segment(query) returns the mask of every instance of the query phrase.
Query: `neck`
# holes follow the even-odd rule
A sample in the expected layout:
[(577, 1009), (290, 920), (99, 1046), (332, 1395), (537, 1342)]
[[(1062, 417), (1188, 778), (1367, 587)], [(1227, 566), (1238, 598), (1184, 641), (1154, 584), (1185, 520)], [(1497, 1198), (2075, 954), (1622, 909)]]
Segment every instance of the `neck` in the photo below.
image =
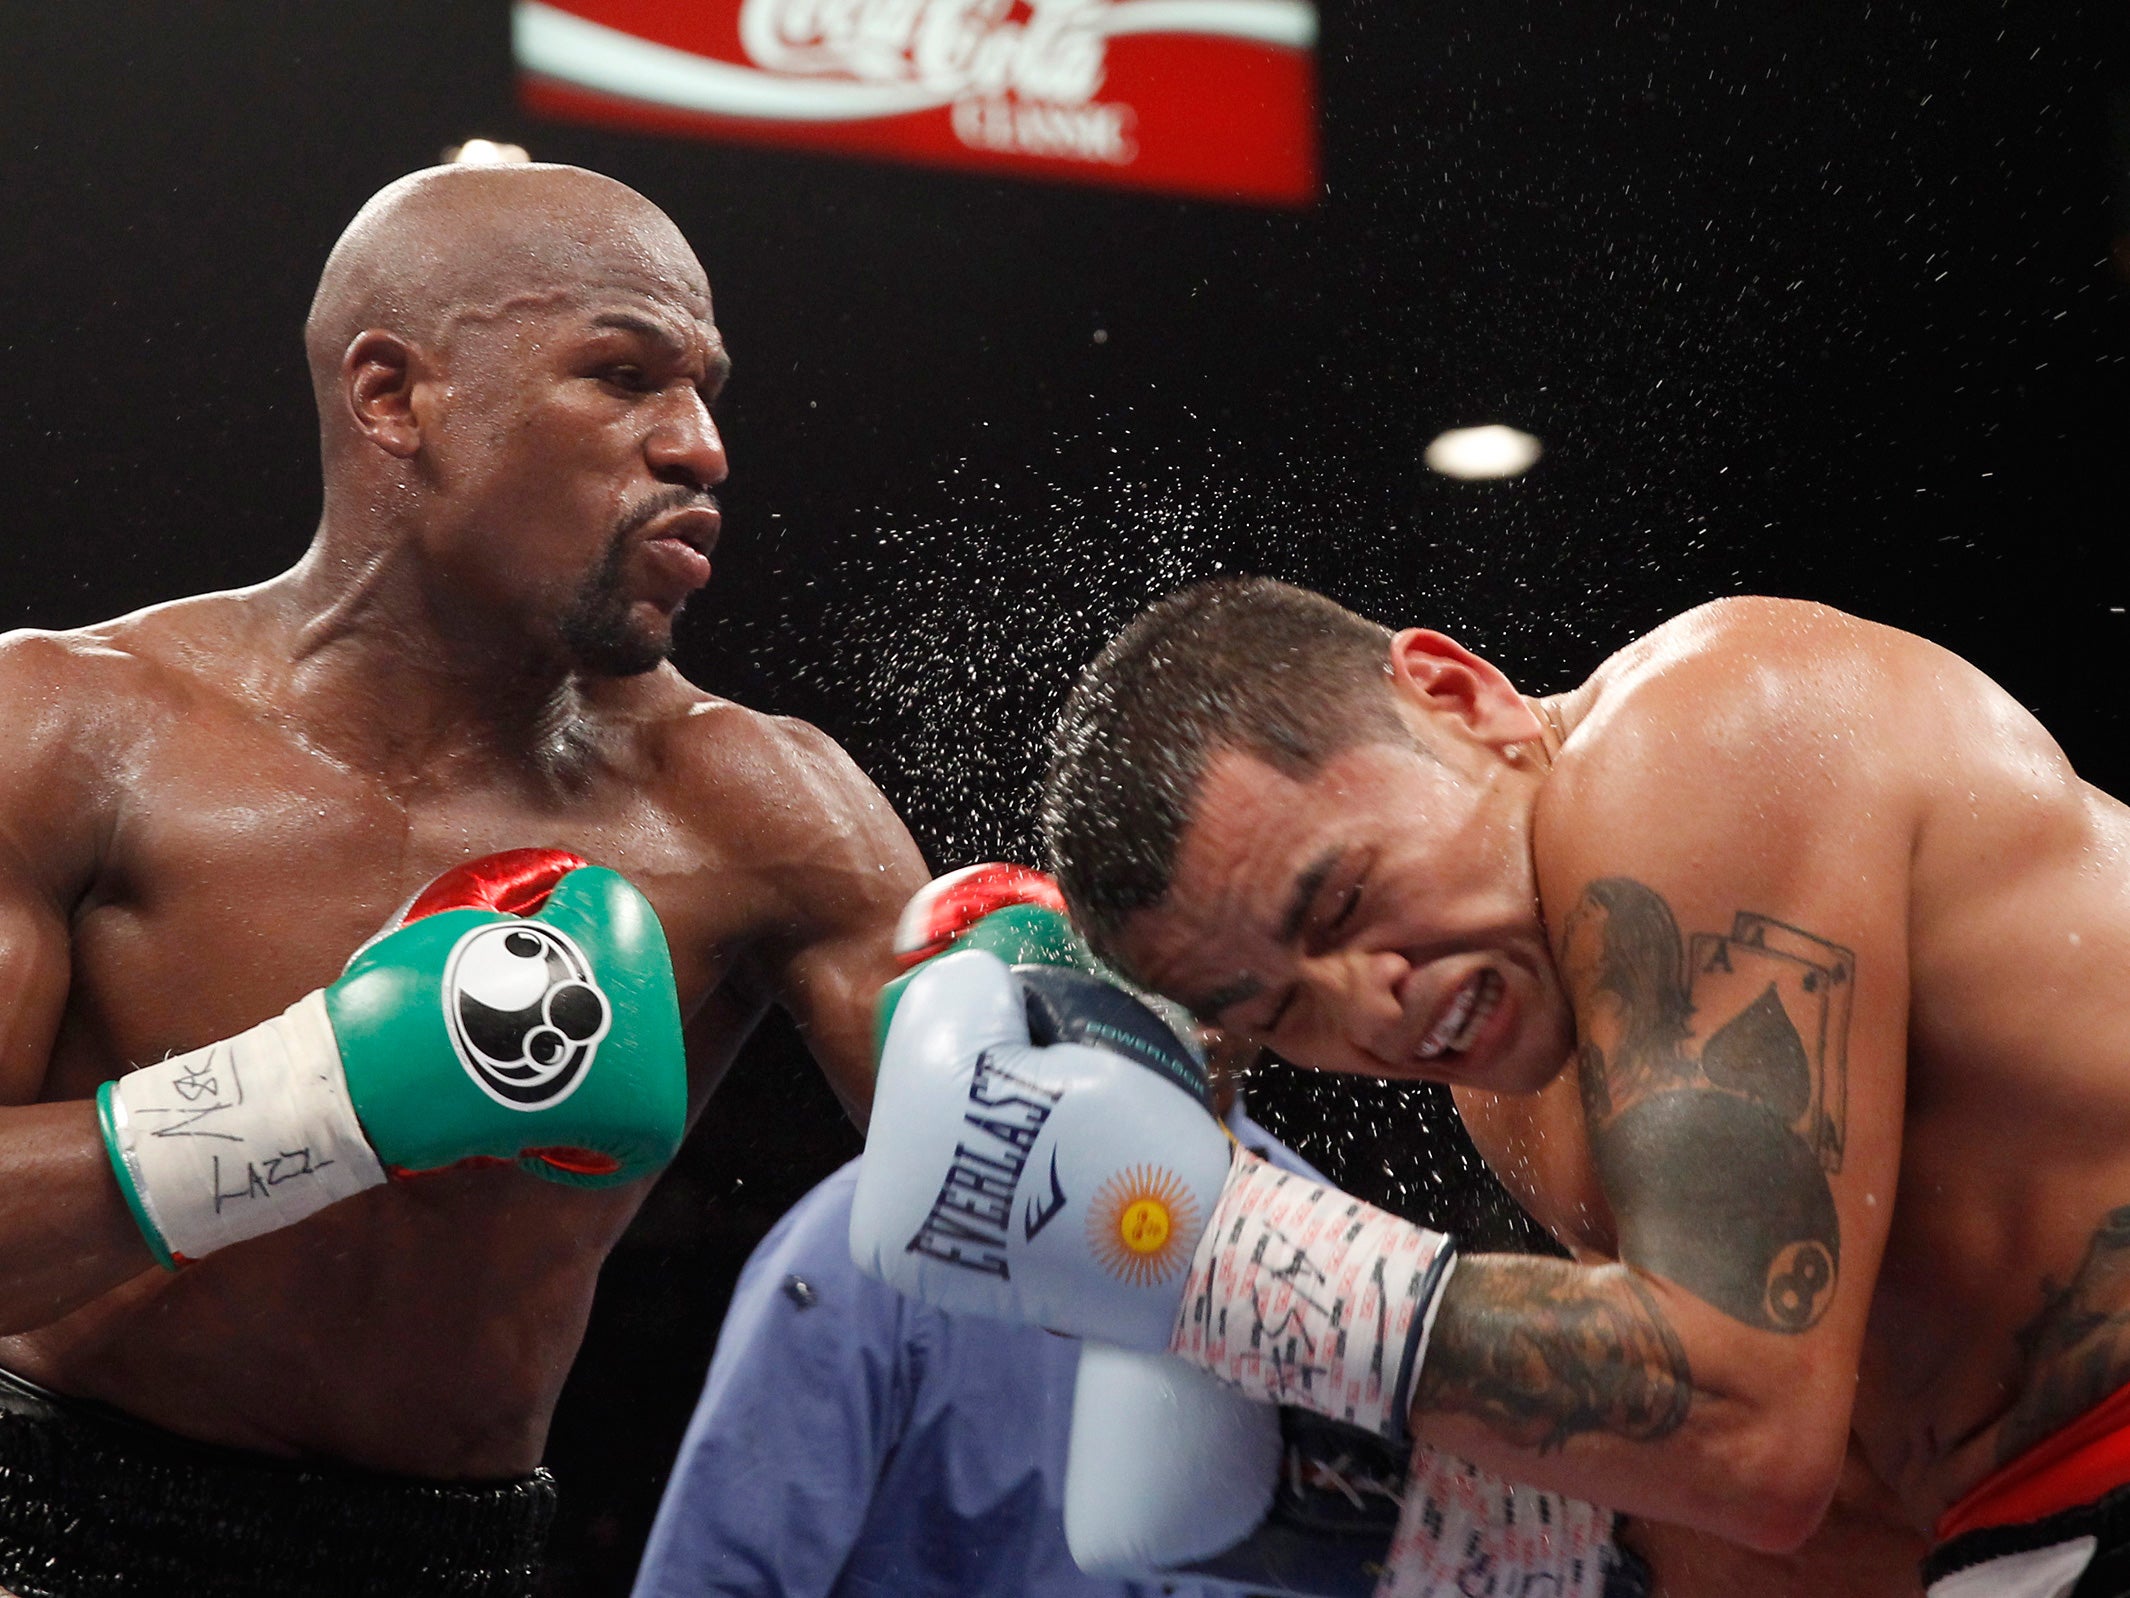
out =
[(546, 762), (583, 744), (586, 685), (557, 647), (543, 647), (519, 621), (481, 612), (424, 567), (411, 540), (382, 541), (352, 550), (322, 529), (310, 552), (278, 582), (285, 641), (267, 667), (274, 680), (262, 685), (280, 708), (305, 724), (306, 730), (381, 772), (417, 772), (460, 757)]

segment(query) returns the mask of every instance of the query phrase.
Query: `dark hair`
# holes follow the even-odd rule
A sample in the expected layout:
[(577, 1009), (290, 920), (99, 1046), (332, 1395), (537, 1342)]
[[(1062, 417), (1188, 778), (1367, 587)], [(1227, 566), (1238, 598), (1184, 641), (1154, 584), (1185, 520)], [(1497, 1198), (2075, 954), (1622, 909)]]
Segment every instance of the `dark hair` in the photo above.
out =
[(1206, 767), (1223, 748), (1241, 749), (1290, 776), (1307, 777), (1333, 755), (1361, 743), (1413, 741), (1388, 688), (1390, 631), (1317, 594), (1262, 577), (1207, 581), (1163, 600), (1138, 616), (1083, 670), (1054, 731), (1040, 814), (1045, 850), (1080, 929), (1098, 951), (1113, 959), (1124, 920), (1163, 899), (1170, 886), (1178, 846)]

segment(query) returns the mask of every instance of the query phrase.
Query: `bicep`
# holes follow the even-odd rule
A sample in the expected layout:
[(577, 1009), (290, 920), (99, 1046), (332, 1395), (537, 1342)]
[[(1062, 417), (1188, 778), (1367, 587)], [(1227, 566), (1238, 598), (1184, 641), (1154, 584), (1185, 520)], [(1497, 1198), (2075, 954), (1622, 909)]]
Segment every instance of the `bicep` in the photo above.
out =
[(67, 996), (70, 978), (70, 940), (67, 920), (37, 885), (26, 882), (0, 858), (0, 1105), (20, 1105), (37, 1101), (42, 1095), (54, 1041)]
[(785, 963), (779, 985), (780, 997), (852, 1122), (862, 1129), (869, 1118), (873, 1090), (872, 1035), (873, 1006), (882, 985), (896, 974), (887, 935), (864, 932), (820, 939), (800, 950)]
[[(1501, 1469), (1490, 1446), (1570, 1454), (1550, 1485), (1641, 1512), (1687, 1520), (1767, 1548), (1790, 1547), (1816, 1523), (1839, 1472), (1899, 1149), (1901, 1006), (1868, 984), (1874, 950), (1898, 973), (1899, 949), (1834, 905), (1752, 884), (1716, 934), (1695, 935), (1731, 886), (1670, 882), (1655, 859), (1635, 863), (1642, 874), (1590, 877), (1575, 907), (1561, 964), (1579, 1015), (1579, 1080), (1597, 1184), (1617, 1229), (1616, 1265), (1480, 1255), (1461, 1261), (1448, 1281), (1419, 1379), (1419, 1406), (1433, 1413), (1428, 1439)], [(1795, 918), (1764, 925), (1755, 906), (1773, 903)]]
[(114, 724), (132, 726), (147, 718), (110, 716), (105, 684), (86, 672), (73, 647), (49, 635), (17, 634), (0, 644), (0, 707), (6, 707), (7, 736), (0, 740), (0, 1104), (23, 1104), (41, 1097), (70, 982), (73, 910), (99, 874), (115, 792), (107, 728)]
[(1453, 1087), (1450, 1094), (1468, 1134), (1484, 1162), (1524, 1211), (1558, 1242), (1578, 1255), (1614, 1256), (1616, 1247), (1611, 1218), (1596, 1178), (1578, 1090), (1577, 1073), (1572, 1064), (1537, 1092), (1524, 1094), (1493, 1093), (1462, 1085)]
[(1561, 969), (1577, 1019), (1579, 1081), (1597, 1178), (1618, 1226), (1618, 1255), (1701, 1332), (1697, 1370), (1783, 1408), (1835, 1395), (1843, 1418), (1884, 1241), (1899, 1156), (1906, 1052), (1906, 844), (1897, 823), (1876, 824), (1732, 773), (1733, 788), (1684, 793), (1660, 808), (1647, 778), (1632, 785), (1633, 814), (1586, 814), (1574, 894), (1558, 935)]

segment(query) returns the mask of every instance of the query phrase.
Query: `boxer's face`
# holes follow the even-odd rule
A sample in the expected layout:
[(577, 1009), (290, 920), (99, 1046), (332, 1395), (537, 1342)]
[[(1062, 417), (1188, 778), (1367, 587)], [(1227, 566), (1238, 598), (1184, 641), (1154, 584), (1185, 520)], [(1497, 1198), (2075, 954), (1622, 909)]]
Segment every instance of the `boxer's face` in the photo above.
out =
[(1247, 1033), (1298, 1065), (1391, 1078), (1423, 1078), (1505, 1091), (1532, 1091), (1555, 1076), (1572, 1048), (1572, 1018), (1553, 965), (1537, 900), (1523, 816), (1512, 786), (1479, 782), (1413, 747), (1371, 742), (1334, 755), (1314, 776), (1299, 781), (1244, 753), (1228, 750), (1208, 765), (1165, 899), (1127, 923), (1123, 952), (1133, 972), (1212, 1023)]
[(443, 550), (448, 571), (497, 607), (517, 613), (534, 636), (554, 641), (585, 670), (622, 674), (650, 669), (669, 649), (674, 621), (686, 598), (707, 580), (720, 519), (712, 489), (726, 477), (726, 454), (710, 410), (730, 369), (698, 267), (638, 248), (595, 263), (585, 280), (506, 297), (490, 314), (465, 318), (448, 335), (426, 448), (439, 495), (431, 546)]

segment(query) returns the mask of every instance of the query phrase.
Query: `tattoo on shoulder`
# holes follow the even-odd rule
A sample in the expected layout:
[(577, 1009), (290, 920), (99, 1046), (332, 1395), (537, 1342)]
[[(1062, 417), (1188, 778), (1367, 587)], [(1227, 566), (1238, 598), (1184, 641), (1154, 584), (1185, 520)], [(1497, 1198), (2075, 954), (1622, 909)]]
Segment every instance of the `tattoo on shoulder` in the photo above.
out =
[(1740, 911), (1728, 932), (1683, 935), (1666, 900), (1639, 881), (1613, 877), (1590, 882), (1564, 928), (1562, 968), (1581, 1017), (1580, 1082), (1598, 1168), (1618, 1215), (1623, 1258), (1674, 1282), (1747, 1325), (1783, 1333), (1803, 1332), (1817, 1323), (1834, 1295), (1840, 1258), (1839, 1223), (1828, 1175), (1840, 1168), (1846, 1136), (1846, 1047), (1856, 962), (1849, 949), (1764, 915)]
[(2060, 1285), (2047, 1276), (2041, 1281), (2042, 1309), (2016, 1336), (2023, 1369), (2019, 1396), (2005, 1418), (1996, 1440), (1997, 1460), (2005, 1463), (2099, 1403), (2130, 1380), (2130, 1205), (2111, 1209), (2089, 1238), (2084, 1255), (2068, 1283)]
[(1687, 1419), (1693, 1389), (1685, 1351), (1647, 1289), (1628, 1272), (1614, 1268), (1597, 1274), (1558, 1260), (1482, 1256), (1461, 1262), (1451, 1277), (1421, 1371), (1417, 1401), (1428, 1409), (1473, 1414), (1510, 1441), (1543, 1451), (1561, 1448), (1574, 1435), (1596, 1431), (1648, 1442), (1671, 1434)]

